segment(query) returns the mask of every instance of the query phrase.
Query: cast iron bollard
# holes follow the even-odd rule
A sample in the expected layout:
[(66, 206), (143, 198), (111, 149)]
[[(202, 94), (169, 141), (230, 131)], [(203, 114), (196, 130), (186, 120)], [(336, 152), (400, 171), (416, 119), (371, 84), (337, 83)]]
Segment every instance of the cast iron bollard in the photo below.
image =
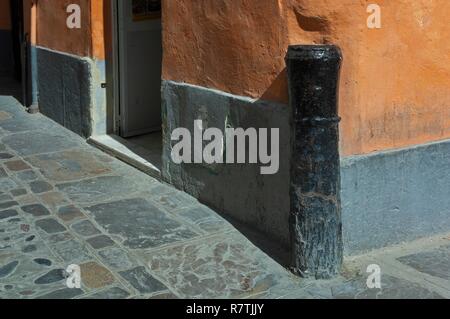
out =
[(329, 278), (339, 273), (342, 264), (343, 254), (341, 211), (340, 200), (340, 166), (339, 143), (338, 90), (339, 77), (342, 58), (339, 48), (331, 45), (290, 46), (286, 58), (289, 82), (290, 103), (294, 113), (291, 172), (291, 219), (292, 267), (294, 272), (305, 277), (313, 276), (319, 279)]

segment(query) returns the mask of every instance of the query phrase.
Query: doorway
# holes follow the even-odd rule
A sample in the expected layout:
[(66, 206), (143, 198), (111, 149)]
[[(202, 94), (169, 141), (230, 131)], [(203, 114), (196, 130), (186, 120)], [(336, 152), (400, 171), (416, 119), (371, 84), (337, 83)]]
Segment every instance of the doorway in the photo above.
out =
[(133, 0), (127, 1), (111, 0), (111, 21), (105, 21), (112, 27), (109, 33), (112, 41), (107, 47), (111, 52), (107, 58), (107, 78), (108, 114), (108, 135), (103, 137), (96, 137), (94, 143), (128, 163), (159, 178), (162, 165), (162, 128), (161, 105), (162, 41), (161, 10), (161, 0)]
[[(119, 77), (120, 95), (120, 108), (121, 118), (120, 133), (125, 139), (161, 131), (161, 95), (160, 90), (161, 84), (162, 50), (160, 6), (160, 1), (133, 0), (131, 1), (119, 1), (118, 14), (120, 79)], [(159, 6), (150, 6), (159, 2)]]
[(26, 74), (23, 73), (25, 69), (23, 66), (25, 58), (24, 52), (22, 48), (23, 40), (23, 27), (24, 23), (23, 18), (23, 10), (22, 1), (12, 0), (2, 0), (0, 4), (2, 12), (1, 16), (0, 39), (0, 45), (2, 48), (0, 51), (0, 95), (12, 96), (22, 103), (25, 104), (26, 83)]

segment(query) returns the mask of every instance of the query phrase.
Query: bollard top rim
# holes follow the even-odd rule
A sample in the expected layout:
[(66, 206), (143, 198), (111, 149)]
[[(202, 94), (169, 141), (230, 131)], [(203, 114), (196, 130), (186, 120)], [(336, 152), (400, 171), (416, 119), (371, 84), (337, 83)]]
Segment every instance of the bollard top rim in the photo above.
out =
[(287, 60), (297, 59), (306, 60), (337, 59), (342, 60), (342, 54), (341, 50), (338, 46), (329, 44), (324, 44), (322, 45), (290, 45), (287, 52), (286, 59)]

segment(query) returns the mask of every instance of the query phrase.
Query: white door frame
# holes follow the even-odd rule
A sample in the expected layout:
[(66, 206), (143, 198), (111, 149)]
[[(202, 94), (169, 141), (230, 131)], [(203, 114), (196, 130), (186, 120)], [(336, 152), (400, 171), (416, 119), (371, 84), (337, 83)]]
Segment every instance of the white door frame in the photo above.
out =
[(114, 133), (120, 136), (121, 126), (121, 101), (120, 78), (120, 58), (119, 29), (119, 17), (118, 10), (119, 2), (124, 0), (113, 0), (113, 35), (113, 62), (114, 76), (113, 89), (115, 93), (114, 106)]
[(107, 112), (107, 133), (109, 134), (120, 135), (121, 116), (120, 107), (120, 67), (119, 50), (118, 15), (118, 2), (124, 0), (109, 0), (110, 8), (111, 12), (110, 13), (108, 26), (111, 38), (109, 39), (105, 39), (105, 41), (111, 41), (110, 46), (109, 44), (110, 50), (107, 55), (107, 92), (108, 104), (109, 106)]
[[(127, 125), (126, 116), (128, 116), (126, 106), (126, 97), (123, 93), (127, 88), (127, 83), (122, 83), (122, 75), (125, 74), (125, 65), (122, 65), (121, 61), (126, 61), (126, 51), (125, 46), (121, 45), (121, 41), (125, 35), (122, 32), (120, 25), (122, 23), (123, 15), (119, 14), (120, 1), (130, 1), (128, 0), (110, 0), (111, 6), (111, 18), (112, 54), (111, 52), (109, 71), (110, 75), (107, 81), (109, 90), (111, 90), (108, 95), (111, 101), (113, 107), (113, 111), (110, 110), (108, 115), (113, 119), (108, 120), (109, 126), (108, 133), (122, 136), (123, 132), (127, 131), (125, 126)], [(161, 131), (161, 127), (159, 124), (157, 127), (145, 129), (140, 133), (148, 133)], [(138, 130), (134, 132), (140, 134)]]

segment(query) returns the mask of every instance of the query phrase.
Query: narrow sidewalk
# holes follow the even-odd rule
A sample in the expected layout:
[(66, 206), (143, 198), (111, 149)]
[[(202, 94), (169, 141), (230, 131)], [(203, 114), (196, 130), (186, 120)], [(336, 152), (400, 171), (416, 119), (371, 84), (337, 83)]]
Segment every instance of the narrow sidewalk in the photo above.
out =
[[(314, 281), (297, 278), (256, 247), (220, 216), (191, 197), (166, 185), (88, 145), (84, 140), (40, 114), (28, 115), (13, 97), (0, 97), (0, 298), (287, 298), (450, 298), (450, 240), (443, 238), (425, 240), (408, 248), (390, 249), (347, 260), (344, 275), (331, 281)], [(371, 263), (379, 263), (383, 273), (383, 289), (369, 289), (366, 284), (367, 275), (364, 269)], [(66, 268), (73, 264), (81, 266), (82, 289), (71, 289), (66, 286)]]

